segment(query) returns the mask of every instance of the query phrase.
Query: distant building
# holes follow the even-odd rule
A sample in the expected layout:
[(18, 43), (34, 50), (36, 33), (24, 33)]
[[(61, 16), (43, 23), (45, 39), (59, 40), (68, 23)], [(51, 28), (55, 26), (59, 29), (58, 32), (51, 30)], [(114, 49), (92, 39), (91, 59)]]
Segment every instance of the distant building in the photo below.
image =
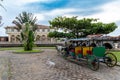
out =
[[(37, 25), (37, 30), (35, 32), (35, 38), (36, 42), (44, 42), (51, 41), (51, 38), (47, 37), (47, 36), (49, 32), (53, 32), (54, 30), (55, 29), (50, 29), (50, 27), (49, 26), (41, 25)], [(19, 37), (20, 39), (20, 30), (19, 32), (16, 28), (16, 26), (7, 26), (6, 28), (5, 26), (6, 32), (7, 35), (8, 33), (8, 41), (11, 42), (20, 42)]]
[(8, 42), (8, 37), (6, 36), (0, 36), (0, 42)]
[(88, 35), (87, 38), (99, 38), (103, 36), (103, 34), (91, 34), (93, 35)]

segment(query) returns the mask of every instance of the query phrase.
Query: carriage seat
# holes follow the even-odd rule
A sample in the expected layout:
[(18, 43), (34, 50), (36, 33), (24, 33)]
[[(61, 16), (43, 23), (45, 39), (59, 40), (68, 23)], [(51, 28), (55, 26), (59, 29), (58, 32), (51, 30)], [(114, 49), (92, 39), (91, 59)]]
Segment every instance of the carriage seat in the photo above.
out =
[(82, 47), (75, 47), (75, 54), (77, 55), (82, 53)]
[(98, 57), (103, 57), (105, 54), (105, 47), (103, 46), (99, 47), (94, 47), (92, 51), (93, 55), (97, 56)]
[(93, 47), (83, 47), (83, 55), (85, 56), (89, 54), (90, 54), (91, 56), (92, 52)]

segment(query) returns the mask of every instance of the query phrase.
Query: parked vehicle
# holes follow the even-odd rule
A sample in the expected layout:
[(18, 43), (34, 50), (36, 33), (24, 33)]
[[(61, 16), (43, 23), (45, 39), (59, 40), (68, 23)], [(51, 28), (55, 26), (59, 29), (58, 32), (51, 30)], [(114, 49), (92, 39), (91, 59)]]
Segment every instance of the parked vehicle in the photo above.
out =
[(88, 65), (90, 68), (90, 69), (94, 70), (98, 70), (99, 68), (100, 61), (101, 62), (105, 63), (108, 67), (113, 67), (115, 66), (117, 62), (117, 58), (116, 57), (113, 53), (107, 52), (104, 46), (96, 45), (98, 46), (90, 45), (90, 41), (92, 41), (91, 39), (87, 38), (80, 38), (78, 39), (71, 39), (67, 40), (67, 43), (66, 41), (65, 46), (59, 47), (57, 46), (56, 48), (59, 54), (60, 54), (66, 58), (68, 58), (79, 61), (86, 60), (87, 60)]

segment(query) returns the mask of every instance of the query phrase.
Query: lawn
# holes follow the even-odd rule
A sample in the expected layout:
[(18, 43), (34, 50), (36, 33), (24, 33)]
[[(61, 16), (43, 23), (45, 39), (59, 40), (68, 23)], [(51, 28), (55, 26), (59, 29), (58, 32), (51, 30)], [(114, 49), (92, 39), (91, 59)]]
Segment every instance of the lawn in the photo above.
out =
[(118, 52), (119, 51), (114, 51), (113, 52), (116, 56), (119, 63), (120, 61), (120, 51)]
[[(14, 50), (23, 49), (23, 47), (2, 47), (1, 46), (0, 51), (9, 50)], [(34, 49), (55, 49), (55, 47), (34, 47)]]
[(13, 50), (22, 49), (22, 47), (2, 47), (1, 46), (0, 51), (10, 50)]
[(2, 48), (1, 46), (0, 51), (11, 50), (14, 52), (12, 53), (19, 53), (17, 54), (22, 53), (20, 54), (25, 53), (37, 53), (44, 52), (40, 49), (55, 49), (55, 47), (34, 47), (32, 51), (26, 51), (22, 50), (25, 48), (21, 47), (4, 47)]

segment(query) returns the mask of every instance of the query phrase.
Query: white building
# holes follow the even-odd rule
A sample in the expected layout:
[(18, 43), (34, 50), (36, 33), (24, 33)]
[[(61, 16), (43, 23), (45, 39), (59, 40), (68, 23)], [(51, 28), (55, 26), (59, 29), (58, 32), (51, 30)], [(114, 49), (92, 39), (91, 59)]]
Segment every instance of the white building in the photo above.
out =
[[(52, 39), (48, 37), (47, 36), (49, 32), (53, 32), (54, 30), (55, 29), (50, 29), (50, 27), (49, 26), (41, 25), (36, 25), (38, 26), (36, 31), (35, 32), (35, 38), (36, 42), (49, 42), (47, 41), (51, 42)], [(19, 41), (20, 35), (20, 31), (18, 31), (16, 30), (16, 26), (7, 26), (6, 28), (5, 26), (6, 32), (7, 35), (8, 33), (8, 41), (11, 42), (21, 42)]]

